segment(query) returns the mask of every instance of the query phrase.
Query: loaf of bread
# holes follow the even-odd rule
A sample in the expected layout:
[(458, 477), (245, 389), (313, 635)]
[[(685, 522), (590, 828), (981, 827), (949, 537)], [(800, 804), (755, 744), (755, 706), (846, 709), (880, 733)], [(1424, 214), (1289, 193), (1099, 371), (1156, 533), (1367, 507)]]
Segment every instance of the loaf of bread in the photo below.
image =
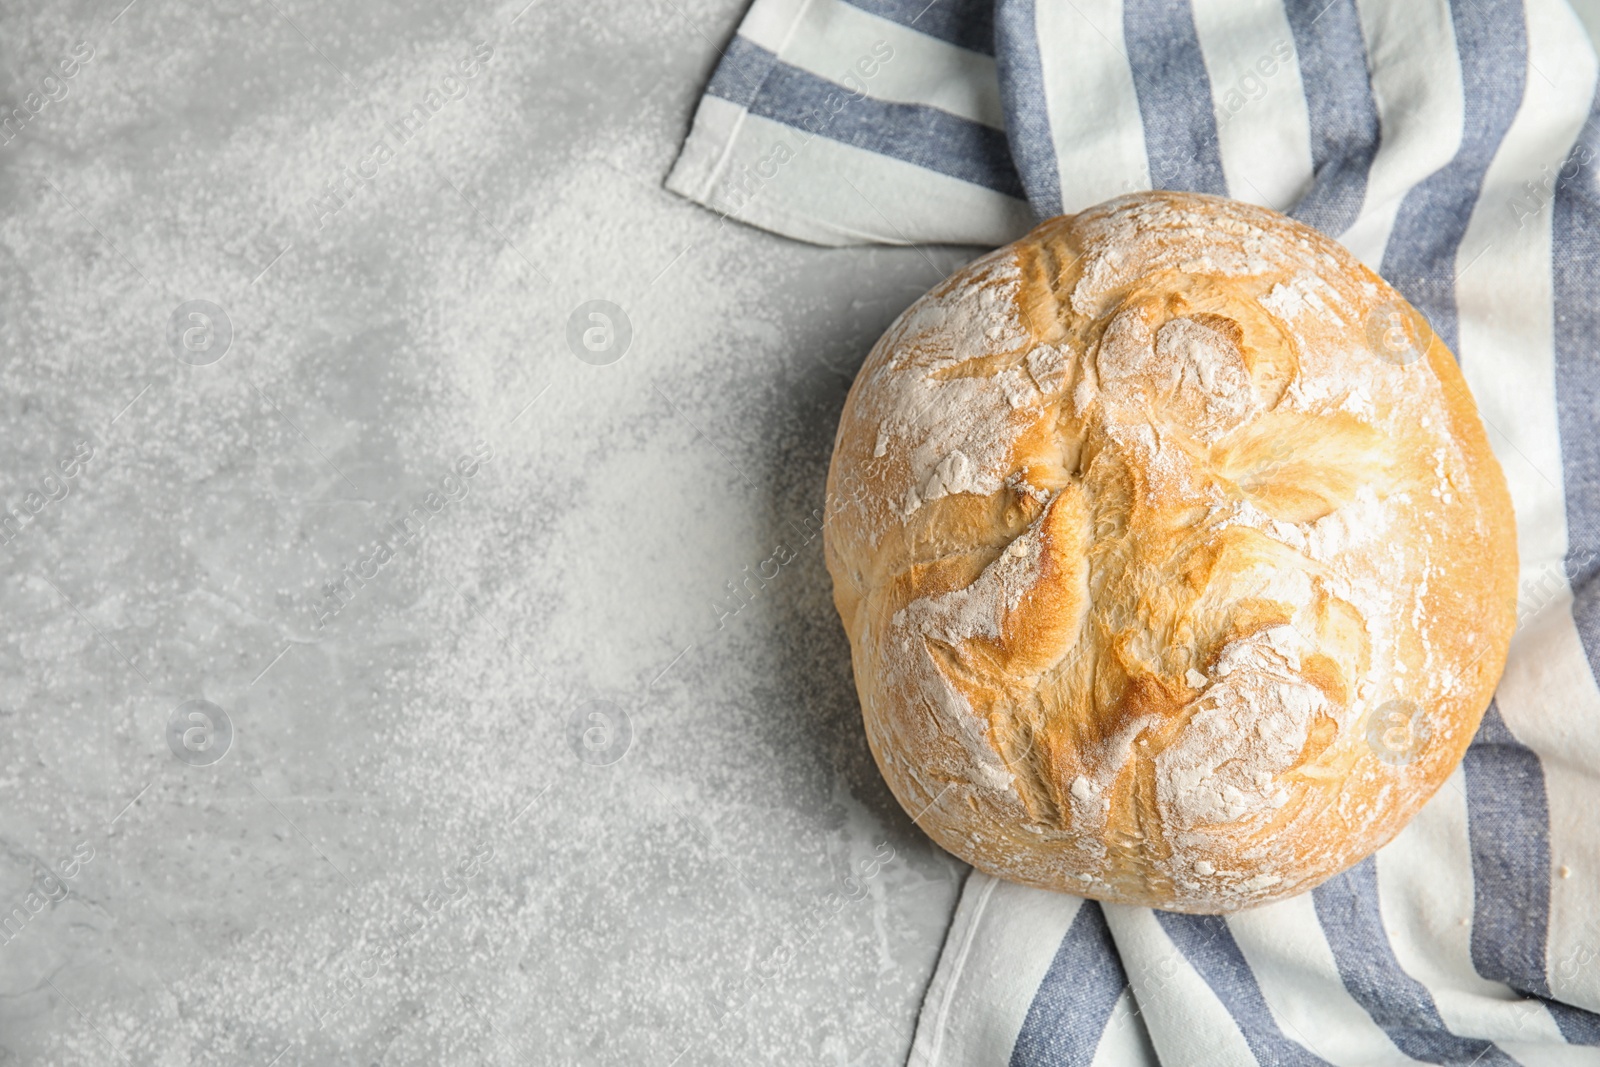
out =
[(1516, 617), (1516, 539), (1508, 491), (1458, 366), (1418, 312), (1335, 241), (1270, 210), (1205, 195), (1162, 192), (1126, 196), (1039, 228), (961, 270), (907, 310), (875, 346), (848, 395), (829, 475), (824, 551), (849, 639), (868, 742), (902, 807), (946, 850), (997, 877), (1103, 900), (1197, 913), (1228, 912), (1300, 893), (1357, 862), (1392, 838), (1454, 771), (1500, 677)]

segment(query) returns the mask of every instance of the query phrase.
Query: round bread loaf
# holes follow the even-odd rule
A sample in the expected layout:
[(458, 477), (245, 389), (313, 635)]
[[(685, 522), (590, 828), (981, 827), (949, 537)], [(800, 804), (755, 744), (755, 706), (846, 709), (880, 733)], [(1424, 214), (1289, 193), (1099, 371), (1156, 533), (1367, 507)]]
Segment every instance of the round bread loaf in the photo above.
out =
[(942, 847), (997, 877), (1104, 900), (1198, 913), (1227, 912), (1300, 893), (1362, 859), (1394, 836), (1451, 774), (1469, 744), (1500, 675), (1515, 622), (1516, 548), (1509, 494), (1457, 364), (1417, 311), (1338, 243), (1273, 211), (1210, 196), (1164, 192), (1125, 196), (1071, 217), (1056, 218), (958, 272), (905, 312), (869, 354), (845, 405), (829, 476), (825, 548), (873, 754), (900, 803)]

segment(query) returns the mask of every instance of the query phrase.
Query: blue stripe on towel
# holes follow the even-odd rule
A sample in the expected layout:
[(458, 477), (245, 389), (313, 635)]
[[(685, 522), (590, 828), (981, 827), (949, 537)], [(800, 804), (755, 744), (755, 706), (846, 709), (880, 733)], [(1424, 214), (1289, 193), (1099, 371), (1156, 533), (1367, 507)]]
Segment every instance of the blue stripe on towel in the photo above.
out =
[[(1449, 163), (1412, 188), (1401, 203), (1382, 262), (1381, 274), (1428, 318), (1435, 332), (1453, 352), (1458, 348), (1459, 328), (1455, 286), (1458, 253), (1481, 189), (1484, 176), (1522, 101), (1527, 75), (1527, 37), (1524, 13), (1520, 0), (1487, 3), (1458, 3), (1450, 5), (1464, 92), (1464, 125), (1460, 148)], [(1468, 256), (1484, 255), (1488, 250), (1472, 248)], [(1460, 270), (1471, 269), (1472, 259), (1460, 264)]]
[(1516, 1062), (1489, 1041), (1452, 1034), (1446, 1027), (1428, 990), (1401, 968), (1382, 924), (1375, 860), (1370, 857), (1313, 890), (1314, 907), (1346, 989), (1402, 1053), (1414, 1059), (1436, 1064), (1473, 1064), (1479, 1067), (1517, 1067)]
[(1283, 1034), (1261, 992), (1255, 976), (1222, 916), (1177, 914), (1157, 910), (1154, 915), (1167, 934), (1228, 1010), (1259, 1064), (1287, 1067), (1332, 1067), (1326, 1061)]
[(1188, 0), (1125, 0), (1123, 11), (1125, 41), (1142, 121), (1152, 187), (1227, 195), (1210, 84)]
[(978, 53), (994, 54), (993, 22), (995, 0), (844, 0), (850, 5), (946, 42)]
[(1574, 593), (1573, 616), (1593, 674), (1600, 680), (1600, 434), (1595, 423), (1600, 404), (1600, 318), (1596, 311), (1594, 286), (1600, 283), (1600, 198), (1593, 190), (1595, 168), (1600, 166), (1600, 100), (1599, 96), (1570, 161), (1586, 160), (1573, 175), (1570, 164), (1562, 170), (1570, 179), (1557, 182), (1552, 223), (1552, 260), (1561, 266), (1553, 272), (1554, 338), (1558, 410), (1568, 533), (1565, 575)]
[(1492, 701), (1476, 736), (1463, 761), (1474, 884), (1474, 916), (1470, 949), (1475, 969), (1482, 976), (1535, 996), (1549, 996), (1546, 974), (1546, 943), (1549, 921), (1550, 860), (1547, 802), (1543, 772), (1537, 755), (1514, 738)]
[[(1003, 132), (932, 107), (884, 101), (853, 93), (844, 87), (779, 60), (772, 53), (741, 37), (734, 38), (707, 91), (748, 109), (750, 113), (810, 133), (908, 163), (1021, 199), (1024, 194)], [(749, 92), (748, 74), (764, 70), (758, 92)], [(734, 68), (726, 79), (722, 77), (724, 67)]]
[(1559, 1001), (1544, 1000), (1544, 1006), (1556, 1023), (1558, 1028), (1567, 1042), (1574, 1045), (1600, 1046), (1600, 1015)]
[(1371, 164), (1380, 143), (1380, 127), (1369, 78), (1365, 45), (1354, 0), (1285, 0), (1285, 11), (1293, 36), (1310, 126), (1314, 184), (1290, 214), (1336, 238), (1354, 223), (1363, 203)]
[(764, 83), (776, 63), (776, 55), (742, 37), (736, 35), (727, 45), (706, 89), (707, 94), (720, 98), (743, 108), (749, 108), (760, 94)]
[(1001, 0), (996, 12), (995, 35), (1000, 50), (997, 58), (1010, 150), (1037, 218), (1047, 218), (1061, 213), (1063, 207), (1058, 163), (1050, 121), (1048, 96), (1044, 84), (1040, 46), (1037, 33), (1035, 0)]
[(1128, 982), (1099, 902), (1086, 899), (1077, 912), (1031, 1002), (1010, 1057), (1010, 1067), (1090, 1067), (1115, 1004)]

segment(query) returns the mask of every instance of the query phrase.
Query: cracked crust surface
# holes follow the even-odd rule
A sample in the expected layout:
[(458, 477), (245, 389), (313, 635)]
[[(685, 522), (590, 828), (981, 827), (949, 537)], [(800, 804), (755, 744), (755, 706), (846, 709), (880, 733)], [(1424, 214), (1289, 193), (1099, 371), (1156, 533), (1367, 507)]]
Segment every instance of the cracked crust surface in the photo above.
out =
[(1131, 195), (1042, 225), (1021, 240), (975, 261), (911, 307), (873, 348), (848, 397), (829, 476), (825, 553), (852, 653), (869, 745), (898, 800), (945, 849), (998, 877), (1105, 900), (1193, 912), (1225, 912), (1303, 892), (1390, 840), (1454, 770), (1497, 684), (1515, 620), (1516, 551), (1509, 496), (1455, 359), (1402, 298), (1334, 241), (1266, 209), (1189, 193)]

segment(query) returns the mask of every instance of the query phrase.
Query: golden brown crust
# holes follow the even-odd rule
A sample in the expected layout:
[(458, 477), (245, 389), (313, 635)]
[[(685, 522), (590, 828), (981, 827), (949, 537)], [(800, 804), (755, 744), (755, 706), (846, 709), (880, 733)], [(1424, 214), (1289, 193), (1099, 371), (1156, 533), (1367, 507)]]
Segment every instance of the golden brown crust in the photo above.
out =
[(1391, 839), (1459, 763), (1498, 680), (1514, 624), (1516, 555), (1509, 494), (1455, 360), (1406, 302), (1333, 240), (1268, 210), (1208, 196), (1165, 192), (1129, 196), (1041, 225), (1020, 241), (979, 259), (912, 306), (875, 346), (848, 397), (830, 470), (825, 546), (874, 756), (899, 801), (942, 846), (993, 875), (1100, 899), (1191, 912), (1224, 912), (1304, 892)]

